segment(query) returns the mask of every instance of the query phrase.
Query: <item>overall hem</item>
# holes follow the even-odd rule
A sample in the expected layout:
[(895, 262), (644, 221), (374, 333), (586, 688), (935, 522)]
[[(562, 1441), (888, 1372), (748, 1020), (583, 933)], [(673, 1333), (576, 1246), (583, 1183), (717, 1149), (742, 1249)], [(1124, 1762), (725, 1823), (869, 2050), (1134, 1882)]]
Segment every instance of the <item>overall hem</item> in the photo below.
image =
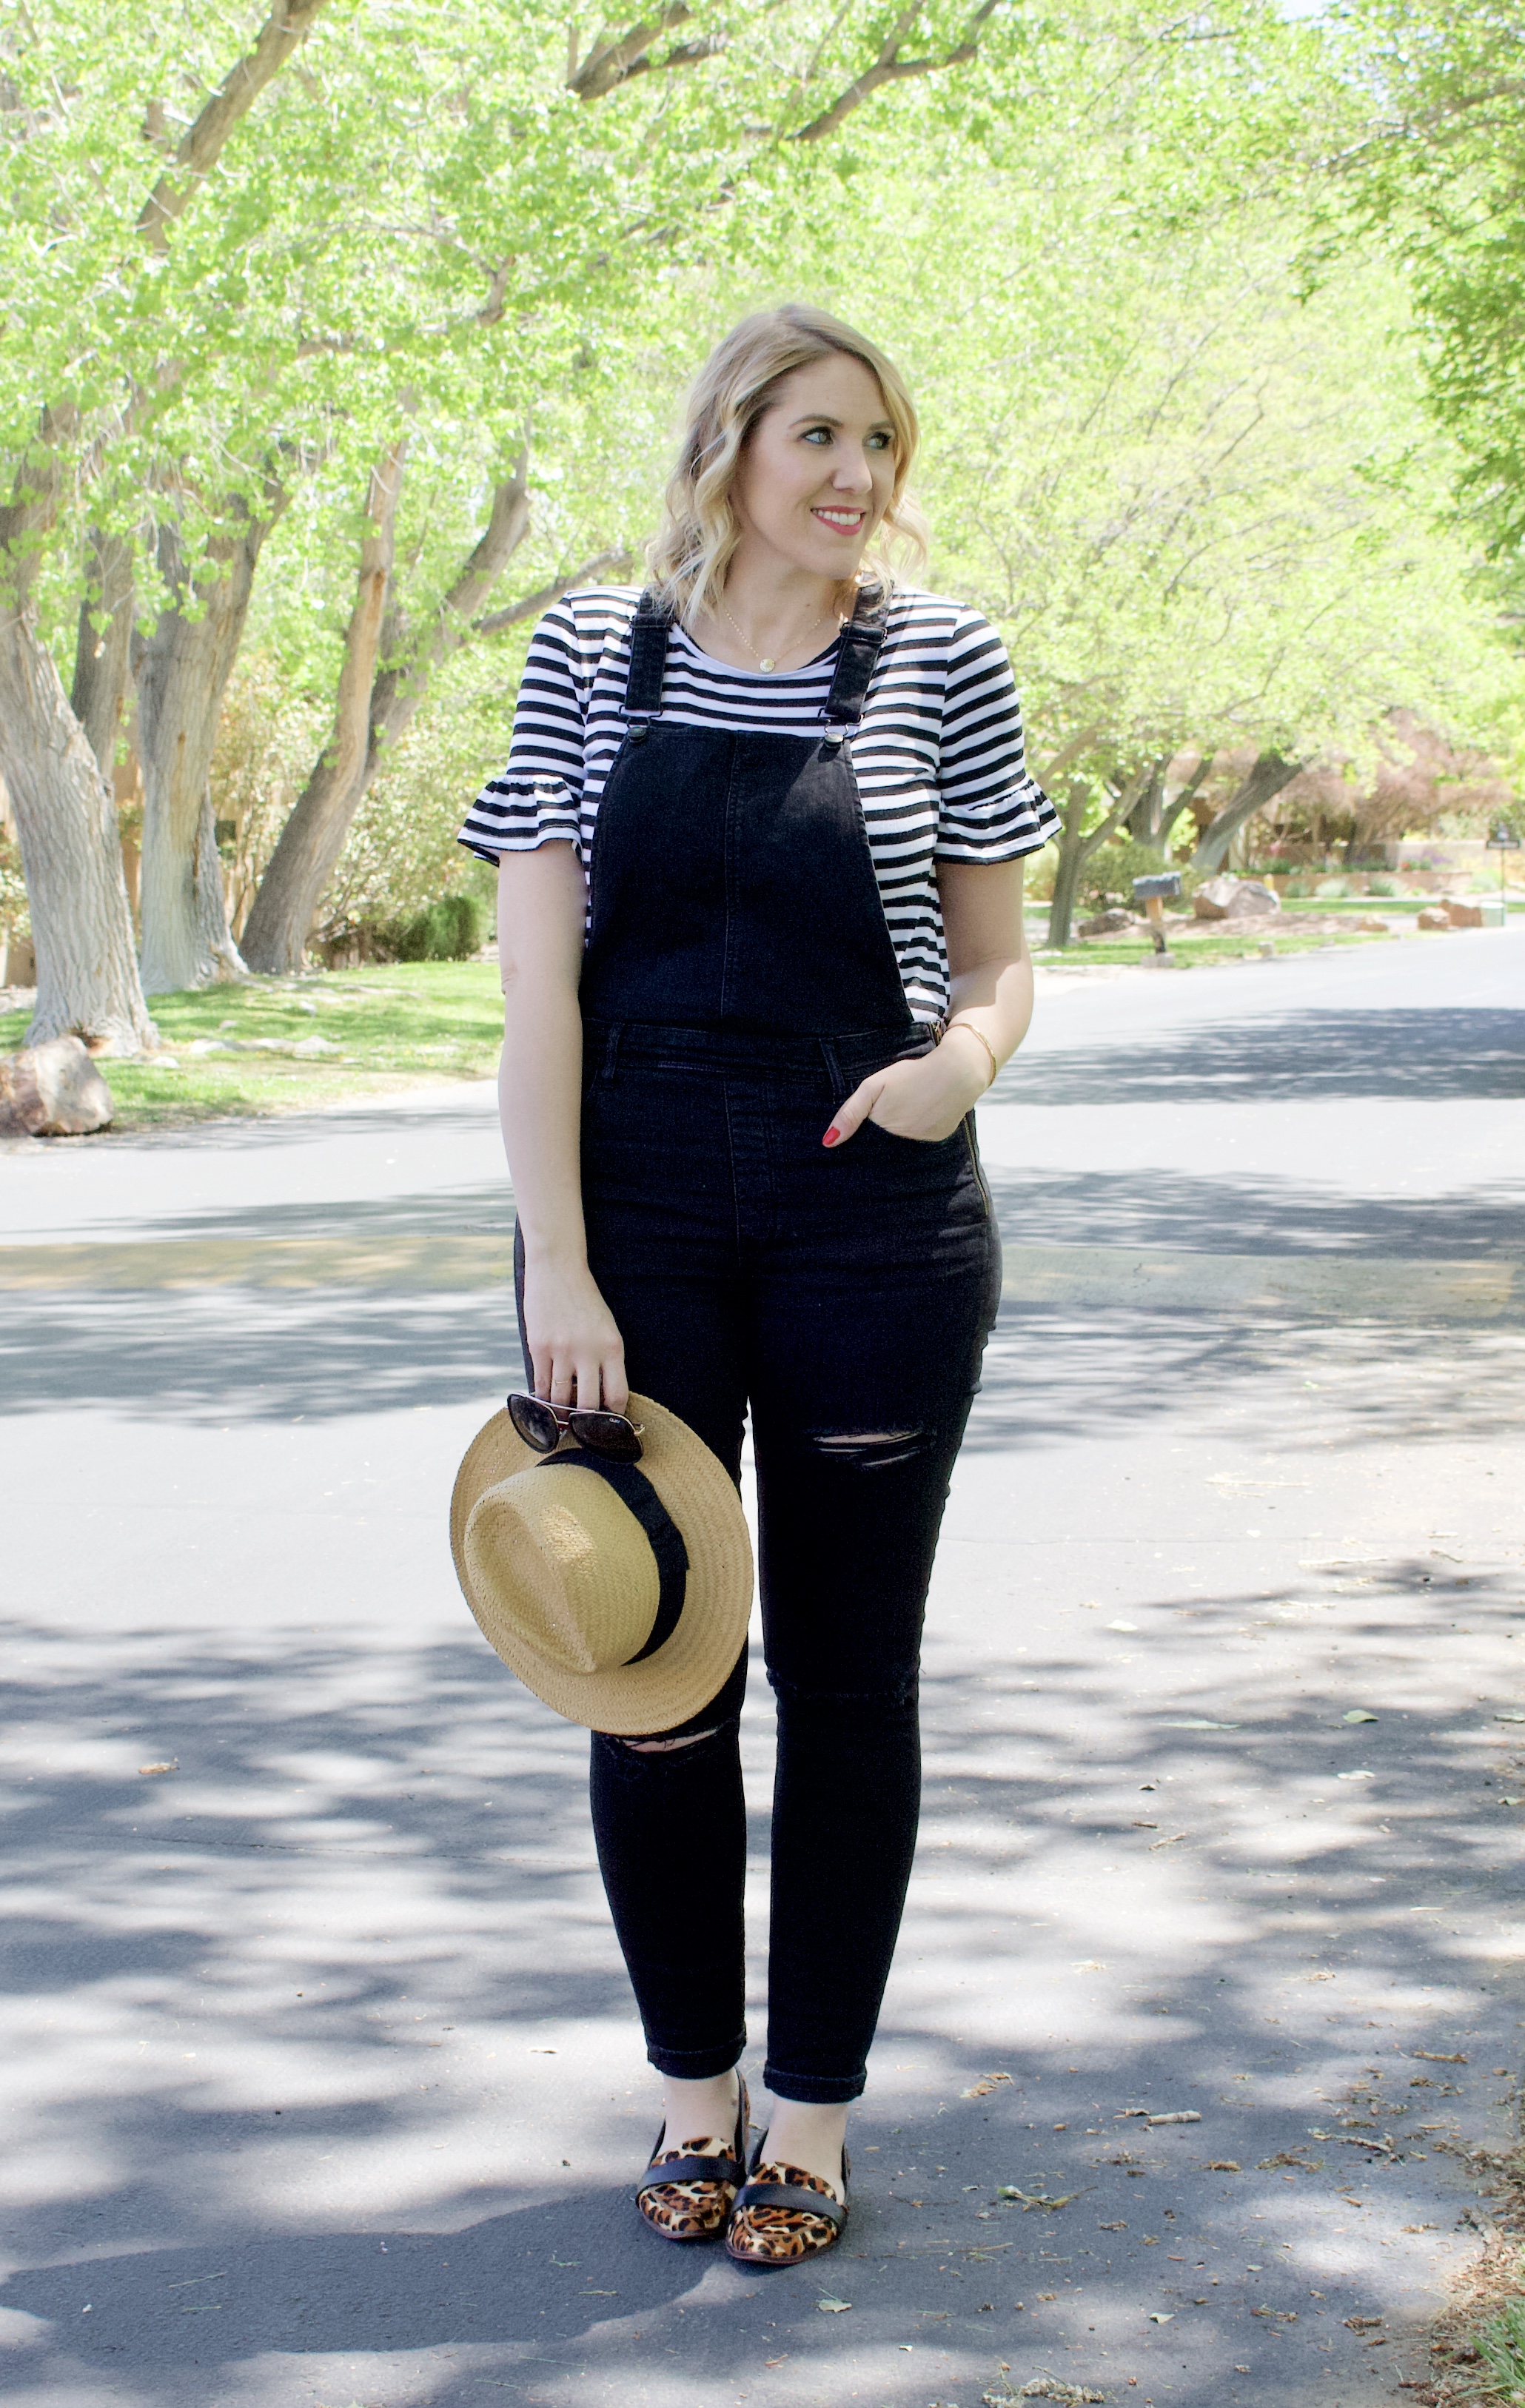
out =
[(738, 2065), (747, 2042), (744, 2027), (738, 2037), (716, 2047), (700, 2050), (670, 2050), (648, 2043), (647, 2059), (663, 2075), (675, 2079), (697, 2081), (715, 2078), (731, 2071)]
[(866, 2071), (840, 2077), (794, 2074), (770, 2064), (765, 2065), (762, 2079), (763, 2085), (774, 2098), (795, 2103), (816, 2104), (850, 2104), (861, 2096), (866, 2086)]

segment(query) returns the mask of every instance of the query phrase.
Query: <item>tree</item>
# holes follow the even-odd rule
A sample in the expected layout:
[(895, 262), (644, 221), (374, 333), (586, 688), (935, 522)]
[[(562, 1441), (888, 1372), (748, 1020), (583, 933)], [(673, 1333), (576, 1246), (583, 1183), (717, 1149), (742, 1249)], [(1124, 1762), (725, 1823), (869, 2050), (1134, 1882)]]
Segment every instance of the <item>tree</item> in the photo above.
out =
[(171, 520), (162, 520), (158, 532), (158, 568), (170, 596), (144, 647), (137, 679), (139, 758), (145, 785), (140, 902), (142, 930), (141, 976), (146, 994), (185, 989), (245, 970), (226, 921), (209, 786), (210, 766), (222, 705), (248, 612), (260, 550), (287, 496), (271, 479), (259, 516), (235, 499), (228, 509), (235, 530), (209, 538), (199, 580), (190, 575)]
[[(1038, 775), (1052, 783), (1063, 816), (1052, 925), (1062, 942), (1086, 859), (1133, 813), (1163, 815), (1165, 765), (1251, 746), (1255, 769), (1201, 842), (1205, 864), (1315, 749), (1360, 737), (1393, 704), (1410, 699), (1455, 732), (1479, 734), (1510, 677), (1492, 614), (1473, 588), (1468, 545), (1437, 523), (1448, 464), (1425, 423), (1401, 281), (1372, 253), (1346, 256), (1310, 294), (1302, 273), (1312, 215), (1298, 194), (1300, 96), (1316, 115), (1324, 64), (1305, 28), (1255, 24), (1216, 46), (1170, 47), (1073, 73), (1072, 119), (996, 124), (976, 161), (922, 101), (920, 139), (891, 190), (859, 171), (885, 238), (838, 289), (912, 361), (925, 405), (937, 580), (981, 605), (1006, 635), (1027, 705)], [(957, 288), (960, 309), (928, 335), (909, 294)]]
[[(716, 9), (674, 5), (567, 58), (564, 22), (539, 0), (511, 10), (490, 0), (442, 16), (431, 0), (356, 1), (326, 40), (323, 0), (278, 0), (249, 50), (176, 141), (166, 103), (134, 81), (148, 61), (161, 88), (204, 78), (216, 11), (192, 17), (166, 58), (152, 12), (129, 0), (106, 43), (49, 0), (38, 0), (13, 59), (19, 98), (10, 159), (20, 233), (0, 259), (16, 270), (24, 366), (0, 409), (0, 438), (35, 454), (37, 393), (60, 395), (41, 423), (53, 466), (41, 516), (27, 469), (17, 490), (31, 514), (7, 547), (19, 598), (22, 548), (53, 539), (50, 574), (58, 580), (71, 528), (58, 525), (58, 494), (79, 497), (84, 594), (65, 595), (80, 625), (79, 695), (104, 744), (124, 720), (125, 620), (150, 607), (156, 621), (147, 657), (152, 748), (145, 753), (145, 957), (152, 984), (232, 966), (226, 931), (196, 926), (211, 901), (202, 787), (217, 688), (236, 647), (271, 478), (286, 489), (324, 463), (356, 480), (417, 409), (491, 432), (503, 452), (511, 419), (535, 419), (573, 346), (668, 281), (687, 242), (765, 250), (771, 179), (791, 200), (827, 165), (836, 133), (883, 90), (969, 64), (990, 34), (992, 11), (923, 0), (881, 22), (865, 45), (856, 25), (797, 0), (760, 26), (732, 27)], [(37, 1021), (94, 1026), (100, 1015), (88, 995), (56, 989), (49, 972)], [(407, 718), (421, 693), (429, 641), (408, 650), (387, 712)], [(44, 719), (14, 720), (7, 744), (58, 761), (67, 752)], [(336, 826), (332, 767), (317, 781), (299, 827)], [(171, 153), (146, 200), (131, 195), (142, 139)], [(55, 794), (27, 839), (36, 855), (68, 802)], [(267, 87), (259, 143), (232, 136)], [(281, 70), (311, 34), (302, 78), (275, 88)], [(38, 951), (52, 958), (52, 910), (41, 902)], [(358, 681), (350, 674), (335, 717), (349, 724)], [(148, 1025), (139, 1008), (120, 1041), (141, 1041)]]
[[(1525, 341), (1525, 67), (1518, 9), (1503, 0), (1471, 0), (1461, 7), (1435, 0), (1358, 0), (1345, 14), (1344, 61), (1360, 77), (1371, 111), (1363, 135), (1339, 156), (1341, 192), (1362, 227), (1376, 224), (1406, 269), (1413, 291), (1430, 408), (1459, 451), (1457, 490), (1463, 523), (1480, 537), (1517, 608), (1525, 552), (1525, 395), (1518, 370)], [(1331, 211), (1331, 249), (1349, 243), (1348, 225)]]
[[(38, 984), (29, 1043), (76, 1030), (96, 1044), (136, 1053), (155, 1039), (136, 966), (114, 808), (96, 756), (64, 692), (56, 666), (36, 624), (36, 595), (40, 557), (56, 523), (65, 474), (79, 465), (90, 470), (91, 402), (49, 345), (59, 380), (37, 411), (15, 468), (12, 500), (0, 509), (0, 768), (12, 796), (30, 898)], [(89, 262), (94, 287), (140, 288), (182, 213), (214, 171), (232, 134), (289, 60), (328, 0), (276, 0), (259, 34), (199, 109), (139, 207), (126, 251), (115, 222), (108, 226), (108, 255)], [(124, 425), (151, 386), (122, 395), (118, 414)], [(174, 381), (175, 364), (168, 357), (154, 365), (164, 381)], [(49, 217), (45, 192), (33, 222), (39, 231)]]

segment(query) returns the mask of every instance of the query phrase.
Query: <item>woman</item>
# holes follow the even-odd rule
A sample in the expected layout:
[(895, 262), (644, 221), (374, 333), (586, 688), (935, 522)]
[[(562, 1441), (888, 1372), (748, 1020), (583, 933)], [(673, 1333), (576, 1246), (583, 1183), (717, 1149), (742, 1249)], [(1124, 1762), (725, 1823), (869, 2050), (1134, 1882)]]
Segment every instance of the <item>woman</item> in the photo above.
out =
[(1000, 1249), (974, 1143), (971, 1107), (1026, 1033), (1033, 988), (1021, 926), (1021, 858), (1054, 833), (1055, 812), (1025, 771), (1019, 709), (1002, 646), (979, 614), (892, 583), (885, 545), (921, 546), (907, 487), (918, 430), (904, 380), (871, 342), (821, 311), (792, 306), (748, 318), (713, 353), (698, 379), (646, 588), (572, 593), (543, 620), (530, 646), (507, 769), (474, 804), (462, 840), (500, 865), (498, 935), (507, 1012), (500, 1103), (515, 1197), (523, 1337), (538, 1396), (620, 1412), (632, 1386), (677, 1412), (738, 1478), (745, 1413), (751, 1411), (758, 1480), (763, 1645), (777, 1708), (767, 2082), (777, 2106), (744, 2189), (742, 1894), (745, 1839), (738, 1735), (746, 1653), (708, 1707), (674, 1731), (592, 1741), (592, 1801), (600, 1868), (665, 2099), (665, 2126), (637, 2199), (649, 2224), (673, 2240), (718, 2236), (745, 2262), (784, 2264), (832, 2244), (846, 2210), (846, 2107), (859, 2094), (909, 1876), (918, 1813), (917, 1651), (936, 1537), (1000, 1288)]

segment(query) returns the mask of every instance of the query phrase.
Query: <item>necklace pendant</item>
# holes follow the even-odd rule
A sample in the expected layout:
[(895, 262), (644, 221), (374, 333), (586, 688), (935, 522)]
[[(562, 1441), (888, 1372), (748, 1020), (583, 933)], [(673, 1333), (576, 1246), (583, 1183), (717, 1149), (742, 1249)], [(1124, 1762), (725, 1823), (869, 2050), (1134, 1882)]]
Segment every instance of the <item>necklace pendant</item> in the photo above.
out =
[(759, 667), (764, 672), (772, 672), (776, 667), (776, 661), (770, 658), (762, 658), (759, 662)]

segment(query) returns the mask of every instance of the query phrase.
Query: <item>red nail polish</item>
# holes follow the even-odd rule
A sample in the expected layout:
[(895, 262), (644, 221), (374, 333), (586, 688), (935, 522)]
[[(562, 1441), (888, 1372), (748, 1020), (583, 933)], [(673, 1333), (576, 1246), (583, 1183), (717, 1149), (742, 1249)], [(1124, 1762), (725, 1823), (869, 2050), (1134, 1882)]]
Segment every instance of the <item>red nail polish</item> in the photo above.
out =
[(840, 1140), (841, 1132), (837, 1127), (833, 1126), (827, 1130), (823, 1140), (823, 1143), (827, 1148), (835, 1145)]

